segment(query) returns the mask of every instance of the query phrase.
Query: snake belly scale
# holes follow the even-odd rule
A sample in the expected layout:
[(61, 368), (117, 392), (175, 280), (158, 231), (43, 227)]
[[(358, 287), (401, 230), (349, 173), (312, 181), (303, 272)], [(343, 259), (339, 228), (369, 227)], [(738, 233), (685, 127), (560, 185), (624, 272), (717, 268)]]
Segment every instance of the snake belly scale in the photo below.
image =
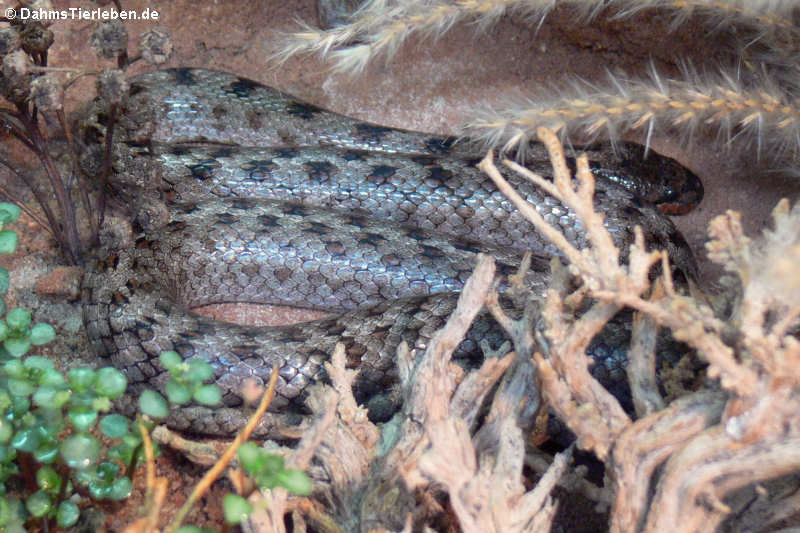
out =
[[(83, 279), (84, 313), (89, 338), (96, 351), (126, 373), (134, 394), (146, 386), (163, 387), (168, 376), (158, 361), (159, 352), (174, 349), (186, 357), (201, 357), (211, 362), (226, 405), (216, 409), (192, 406), (172, 411), (170, 425), (207, 434), (231, 434), (245, 423), (241, 394), (245, 378), (265, 382), (274, 363), (281, 373), (273, 409), (288, 416), (299, 413), (309, 384), (325, 377), (322, 365), (338, 342), (344, 342), (349, 366), (362, 370), (354, 387), (358, 399), (366, 401), (395, 382), (394, 354), (401, 341), (418, 353), (448, 317), (479, 251), (497, 256), (501, 273), (512, 272), (523, 250), (533, 250), (537, 257), (526, 279), (533, 286), (546, 287), (548, 246), (475, 167), (475, 154), (451, 139), (367, 124), (302, 103), (274, 90), (229, 74), (197, 69), (173, 69), (146, 74), (132, 80), (130, 95), (122, 107), (112, 186), (119, 198), (133, 206), (162, 201), (170, 210), (166, 224), (147, 224), (131, 246), (105, 248)], [(634, 224), (642, 225), (649, 244), (667, 249), (680, 270), (690, 277), (696, 272), (691, 252), (670, 221), (646, 201), (612, 181), (624, 182), (643, 168), (652, 176), (654, 167), (678, 178), (678, 187), (670, 185), (667, 201), (674, 203), (674, 189), (692, 189), (693, 175), (671, 160), (654, 155), (640, 166), (622, 152), (594, 151), (593, 165), (599, 176), (595, 200), (616, 242), (624, 247), (632, 241)], [(338, 313), (322, 320), (280, 327), (258, 327), (221, 323), (190, 312), (190, 307), (223, 302), (249, 302), (294, 305)], [(581, 226), (567, 207), (509, 175), (524, 196), (577, 246), (585, 243)], [(481, 358), (479, 342), (500, 345), (504, 335), (487, 315), (481, 315), (456, 353), (457, 358)], [(85, 120), (83, 134), (89, 155), (99, 152), (104, 113), (100, 110)], [(546, 173), (549, 165), (534, 154), (525, 162)], [(124, 400), (123, 409), (132, 409), (134, 396)]]

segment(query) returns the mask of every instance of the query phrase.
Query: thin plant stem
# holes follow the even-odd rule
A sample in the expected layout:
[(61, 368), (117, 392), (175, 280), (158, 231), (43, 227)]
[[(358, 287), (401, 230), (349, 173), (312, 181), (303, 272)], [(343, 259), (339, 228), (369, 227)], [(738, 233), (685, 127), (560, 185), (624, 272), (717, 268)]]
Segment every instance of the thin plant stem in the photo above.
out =
[(219, 476), (233, 458), (240, 445), (247, 440), (268, 408), (273, 398), (278, 376), (278, 369), (276, 364), (272, 370), (269, 383), (259, 405), (245, 426), (214, 466), (208, 470), (201, 480), (194, 488), (188, 499), (176, 514), (169, 526), (164, 529), (165, 533), (172, 533), (180, 527), (184, 519), (196, 502)]
[(27, 135), (23, 129), (15, 121), (19, 120), (18, 115), (9, 111), (4, 109), (0, 109), (0, 116), (4, 116), (5, 119), (2, 124), (13, 134), (15, 138), (24, 144), (29, 150), (34, 151), (36, 150), (35, 145), (29, 140)]
[(105, 152), (103, 165), (103, 169), (99, 186), (99, 194), (97, 202), (97, 212), (98, 228), (103, 226), (106, 200), (105, 195), (106, 186), (111, 169), (111, 162), (113, 150), (113, 137), (117, 111), (117, 103), (111, 103), (109, 111), (109, 117), (105, 143)]
[(55, 238), (57, 237), (50, 226), (26, 205), (6, 188), (0, 184), (0, 193), (7, 197), (9, 200), (17, 205), (38, 224)]
[[(77, 148), (67, 123), (65, 114), (62, 107), (56, 113), (62, 128), (72, 155), (75, 176), (79, 179), (82, 175), (78, 161), (79, 159)], [(93, 216), (90, 199), (86, 188), (79, 186), (81, 200), (86, 211), (86, 215), (91, 227), (92, 240), (96, 246), (98, 244), (100, 221), (99, 216)]]
[(46, 144), (36, 123), (28, 119), (24, 109), (20, 108), (19, 118), (28, 131), (32, 142), (36, 148), (35, 152), (44, 166), (45, 170), (65, 219), (64, 230), (64, 240), (62, 244), (69, 259), (73, 264), (78, 264), (80, 260), (80, 241), (78, 235), (74, 207), (61, 177), (46, 149)]
[[(58, 223), (52, 210), (42, 194), (34, 185), (32, 182), (27, 179), (25, 175), (20, 173), (6, 160), (0, 159), (0, 165), (5, 166), (27, 185), (42, 208), (49, 223), (51, 233), (59, 242), (62, 240), (61, 231), (61, 227)], [(20, 203), (21, 209), (23, 207)]]

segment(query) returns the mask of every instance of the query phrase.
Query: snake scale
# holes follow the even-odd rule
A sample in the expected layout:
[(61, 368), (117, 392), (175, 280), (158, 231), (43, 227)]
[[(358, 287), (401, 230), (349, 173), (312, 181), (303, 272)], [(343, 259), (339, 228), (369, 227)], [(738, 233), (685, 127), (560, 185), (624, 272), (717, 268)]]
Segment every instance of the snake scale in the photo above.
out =
[[(546, 287), (549, 246), (475, 167), (476, 151), (449, 138), (367, 124), (308, 105), (275, 90), (230, 74), (198, 69), (170, 69), (135, 77), (118, 116), (112, 186), (117, 197), (135, 213), (144, 229), (131, 245), (105, 248), (83, 281), (85, 323), (92, 347), (126, 373), (133, 392), (122, 409), (132, 408), (136, 392), (150, 385), (162, 390), (168, 376), (157, 360), (161, 350), (176, 350), (185, 357), (201, 357), (212, 363), (225, 406), (217, 409), (193, 406), (172, 410), (170, 425), (204, 434), (231, 434), (245, 422), (241, 393), (246, 377), (265, 384), (274, 362), (281, 368), (273, 411), (289, 417), (301, 412), (308, 385), (325, 377), (322, 365), (338, 342), (345, 343), (348, 366), (361, 369), (354, 387), (358, 400), (369, 402), (396, 383), (394, 353), (402, 341), (418, 354), (447, 318), (479, 252), (494, 254), (504, 275), (513, 271), (523, 250), (533, 250), (536, 258), (526, 280), (534, 287)], [(643, 226), (649, 244), (667, 249), (678, 268), (691, 278), (696, 270), (691, 251), (669, 220), (641, 196), (661, 201), (665, 212), (682, 212), (684, 198), (698, 202), (703, 192), (696, 177), (671, 160), (654, 154), (643, 160), (641, 148), (625, 145), (615, 152), (604, 149), (588, 151), (598, 179), (595, 201), (616, 241), (623, 247), (632, 242), (634, 225)], [(223, 302), (273, 303), (327, 310), (337, 313), (318, 321), (278, 327), (258, 327), (223, 323), (192, 313), (191, 307)], [(519, 191), (576, 245), (585, 245), (582, 229), (571, 211), (522, 180), (508, 175)], [(480, 342), (497, 347), (505, 338), (487, 314), (481, 315), (457, 351), (456, 358), (481, 358)], [(86, 146), (86, 167), (101, 153), (107, 110), (98, 102), (83, 122), (81, 134)], [(600, 339), (596, 355), (599, 369), (621, 366), (623, 354)], [(168, 220), (156, 223), (141, 214), (156, 202), (168, 206)], [(525, 163), (546, 175), (550, 166), (536, 146)]]

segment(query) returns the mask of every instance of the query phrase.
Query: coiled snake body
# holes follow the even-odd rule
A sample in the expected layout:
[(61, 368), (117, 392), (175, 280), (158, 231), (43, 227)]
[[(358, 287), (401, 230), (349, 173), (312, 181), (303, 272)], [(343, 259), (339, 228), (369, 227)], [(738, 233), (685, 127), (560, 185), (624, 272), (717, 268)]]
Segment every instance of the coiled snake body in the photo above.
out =
[[(454, 308), (458, 291), (470, 273), (478, 250), (497, 256), (501, 272), (511, 271), (523, 250), (532, 250), (539, 256), (527, 277), (530, 284), (545, 287), (549, 247), (476, 168), (473, 153), (452, 139), (380, 127), (333, 114), (234, 75), (196, 69), (171, 69), (135, 77), (119, 118), (119, 139), (112, 185), (119, 196), (133, 205), (161, 201), (170, 207), (168, 222), (147, 228), (132, 246), (104, 251), (84, 279), (85, 323), (95, 350), (126, 372), (134, 392), (146, 386), (163, 387), (167, 377), (157, 358), (162, 350), (175, 350), (187, 357), (201, 357), (211, 362), (226, 405), (218, 410), (192, 406), (173, 411), (171, 425), (208, 434), (230, 434), (243, 424), (241, 389), (246, 377), (265, 382), (274, 362), (281, 370), (274, 408), (287, 417), (297, 412), (309, 384), (325, 376), (321, 367), (337, 342), (345, 342), (349, 366), (362, 369), (354, 389), (362, 401), (390, 387), (395, 379), (393, 357), (400, 342), (406, 341), (413, 352), (421, 350)], [(653, 154), (642, 162), (640, 149), (624, 146), (620, 152), (591, 151), (598, 180), (596, 202), (619, 245), (632, 242), (634, 225), (643, 226), (649, 243), (669, 250), (674, 262), (690, 277), (695, 270), (692, 254), (669, 220), (639, 196), (661, 195), (668, 211), (682, 211), (678, 193), (697, 202), (702, 192), (695, 177), (671, 160)], [(192, 313), (189, 309), (204, 304), (241, 301), (293, 305), (342, 313), (318, 321), (281, 327), (255, 327), (222, 323)], [(574, 243), (584, 245), (583, 232), (571, 211), (525, 182), (508, 176), (517, 189)], [(478, 341), (500, 344), (504, 337), (488, 316), (481, 316), (459, 348), (457, 357), (480, 357)], [(84, 136), (91, 153), (104, 119), (102, 111), (88, 118)], [(610, 181), (627, 182), (644, 172), (646, 178), (635, 194)], [(525, 162), (546, 174), (550, 165), (535, 153)], [(602, 368), (621, 364), (608, 349), (600, 353)]]

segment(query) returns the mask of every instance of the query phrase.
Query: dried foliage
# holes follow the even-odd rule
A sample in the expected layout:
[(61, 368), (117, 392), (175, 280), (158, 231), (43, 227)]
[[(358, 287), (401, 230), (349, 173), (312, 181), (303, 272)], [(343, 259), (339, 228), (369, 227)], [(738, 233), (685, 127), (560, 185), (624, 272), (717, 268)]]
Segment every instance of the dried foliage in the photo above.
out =
[(588, 23), (601, 14), (616, 18), (626, 18), (647, 10), (663, 13), (670, 17), (673, 30), (692, 18), (700, 18), (710, 30), (736, 28), (739, 34), (736, 39), (741, 50), (750, 45), (755, 38), (764, 41), (769, 45), (783, 44), (799, 35), (790, 18), (796, 14), (797, 4), (789, 0), (746, 1), (742, 0), (713, 1), (709, 0), (682, 1), (670, 0), (593, 0), (585, 1), (563, 0), (435, 0), (431, 1), (409, 0), (370, 0), (352, 14), (346, 24), (324, 30), (305, 25), (302, 31), (295, 33), (280, 56), (284, 58), (303, 52), (321, 53), (332, 57), (335, 70), (346, 72), (361, 72), (371, 60), (383, 55), (390, 58), (409, 37), (438, 38), (459, 22), (474, 23), (480, 31), (490, 27), (505, 15), (513, 15), (539, 27), (557, 5), (564, 5), (572, 14), (577, 24)]
[[(800, 342), (796, 337), (800, 307), (798, 298), (800, 205), (790, 209), (787, 201), (782, 201), (773, 212), (774, 226), (756, 245), (743, 235), (737, 214), (730, 212), (713, 220), (710, 226), (709, 256), (739, 277), (742, 295), (727, 321), (715, 316), (705, 302), (676, 292), (667, 267), (657, 282), (664, 288), (648, 295), (650, 266), (667, 258), (658, 252), (646, 252), (640, 238), (631, 249), (629, 266), (616, 263), (618, 255), (601, 224), (597, 224), (591, 205), (593, 179), (584, 159), (578, 161), (577, 186), (573, 184), (554, 132), (542, 128), (537, 132), (552, 154), (555, 172), (554, 185), (510, 162), (505, 163), (533, 181), (546, 186), (578, 215), (589, 230), (590, 248), (579, 251), (563, 241), (553, 241), (570, 261), (569, 271), (584, 280), (579, 293), (570, 293), (561, 276), (555, 276), (542, 311), (543, 323), (536, 331), (540, 344), (532, 355), (536, 361), (544, 398), (577, 435), (579, 446), (589, 449), (606, 462), (615, 495), (611, 521), (611, 531), (711, 531), (732, 511), (724, 499), (730, 491), (800, 470), (797, 449), (800, 414), (800, 378), (797, 373)], [(610, 315), (623, 305), (632, 307), (670, 329), (708, 361), (709, 388), (681, 398), (662, 410), (652, 408), (661, 402), (639, 402), (641, 418), (633, 423), (613, 396), (599, 386), (587, 371), (586, 346)], [(596, 299), (589, 310), (577, 317), (567, 310), (575, 308), (576, 297)], [(502, 189), (507, 185), (488, 157), (481, 165)], [(541, 218), (529, 215), (529, 220), (545, 233), (553, 231)], [(510, 322), (495, 305), (490, 309), (505, 324)], [(526, 213), (523, 201), (512, 192), (509, 197)], [(632, 349), (629, 357), (640, 358), (646, 352)], [(517, 327), (507, 330), (514, 340)], [(649, 398), (658, 391), (648, 388)]]
[(617, 72), (608, 74), (608, 83), (563, 80), (542, 95), (540, 89), (526, 101), (515, 97), (502, 109), (487, 110), (462, 128), (463, 135), (484, 140), (491, 148), (524, 148), (540, 126), (555, 128), (581, 143), (601, 136), (615, 140), (630, 129), (644, 132), (648, 143), (655, 130), (666, 130), (689, 142), (697, 129), (716, 132), (719, 143), (729, 145), (735, 140), (771, 156), (797, 156), (800, 145), (798, 124), (800, 89), (796, 59), (800, 46), (800, 31), (796, 25), (800, 12), (797, 2), (786, 0), (745, 1), (741, 0), (712, 1), (638, 0), (586, 1), (524, 0), (397, 0), (372, 0), (353, 13), (347, 24), (324, 30), (307, 26), (291, 36), (280, 56), (281, 60), (300, 53), (317, 53), (330, 58), (333, 70), (355, 74), (362, 72), (371, 61), (381, 57), (388, 61), (409, 38), (436, 40), (458, 23), (469, 24), (481, 33), (505, 16), (512, 16), (538, 28), (544, 24), (548, 15), (557, 7), (567, 11), (577, 30), (600, 19), (623, 20), (636, 16), (656, 16), (668, 22), (668, 31), (674, 31), (691, 21), (713, 33), (722, 34), (720, 40), (730, 47), (714, 61), (722, 62), (699, 72), (685, 64), (680, 79), (666, 79), (651, 66), (649, 77), (631, 78)]
[[(316, 385), (307, 403), (317, 418), (305, 431), (297, 449), (287, 452), (291, 466), (308, 467), (316, 480), (315, 493), (327, 505), (324, 512), (311, 500), (293, 497), (278, 489), (250, 497), (261, 511), (253, 514), (249, 526), (255, 532), (285, 532), (283, 515), (292, 512), (294, 526), (324, 531), (368, 530), (409, 531), (434, 522), (445, 514), (443, 494), (448, 494), (450, 511), (463, 532), (487, 532), (542, 531), (550, 528), (557, 506), (550, 493), (568, 468), (570, 451), (558, 455), (532, 490), (524, 484), (525, 436), (518, 422), (520, 407), (526, 405), (533, 384), (530, 360), (520, 362), (514, 354), (491, 354), (480, 368), (466, 375), (449, 359), (492, 292), (496, 273), (493, 259), (482, 255), (451, 317), (422, 354), (415, 357), (404, 344), (397, 354), (405, 400), (402, 413), (380, 430), (366, 418), (366, 410), (356, 404), (351, 387), (357, 371), (346, 370), (344, 349), (340, 345), (327, 367), (332, 385)], [(479, 407), (496, 387), (497, 392), (482, 424), (478, 424)], [(255, 503), (263, 497), (268, 505)]]
[[(54, 9), (49, 0), (9, 4), (0, 21), (5, 24), (0, 33), (0, 126), (35, 155), (39, 159), (44, 176), (19, 170), (19, 162), (5, 149), (0, 149), (0, 164), (17, 177), (31, 192), (41, 210), (41, 214), (18, 199), (4, 183), (0, 183), (0, 195), (19, 205), (44, 229), (54, 237), (67, 261), (75, 265), (82, 264), (88, 251), (98, 242), (105, 206), (105, 182), (110, 172), (111, 149), (117, 105), (129, 88), (123, 71), (141, 58), (154, 65), (164, 62), (173, 48), (167, 33), (157, 27), (145, 33), (136, 56), (128, 57), (128, 32), (120, 20), (99, 21), (92, 34), (91, 45), (100, 58), (114, 61), (117, 67), (97, 72), (76, 68), (54, 67), (48, 63), (49, 50), (54, 41), (54, 34), (40, 18), (18, 19), (13, 11), (22, 7), (48, 12)], [(65, 92), (82, 76), (97, 77), (97, 93), (111, 103), (108, 124), (105, 161), (100, 186), (96, 187), (78, 164), (78, 147), (72, 136), (64, 107)], [(72, 160), (67, 164), (61, 164), (53, 154), (51, 141), (63, 136), (67, 142)], [(114, 4), (120, 8), (118, 0)]]
[(762, 144), (767, 143), (771, 152), (778, 154), (789, 151), (794, 155), (800, 145), (796, 142), (800, 136), (800, 100), (765, 79), (759, 85), (749, 87), (739, 79), (723, 74), (714, 77), (707, 75), (702, 76), (686, 68), (682, 80), (665, 80), (652, 67), (650, 80), (635, 80), (609, 75), (609, 83), (601, 87), (578, 81), (561, 91), (565, 96), (550, 100), (546, 98), (510, 106), (503, 110), (490, 112), (466, 125), (465, 133), (482, 139), (492, 146), (500, 146), (505, 150), (523, 147), (533, 138), (538, 127), (543, 126), (562, 131), (565, 135), (574, 134), (576, 138), (592, 140), (598, 137), (617, 139), (623, 133), (632, 130), (644, 131), (647, 145), (655, 132), (682, 131), (686, 139), (691, 139), (698, 129), (714, 127), (722, 145), (741, 140), (740, 146), (753, 149), (760, 157), (765, 148)]

